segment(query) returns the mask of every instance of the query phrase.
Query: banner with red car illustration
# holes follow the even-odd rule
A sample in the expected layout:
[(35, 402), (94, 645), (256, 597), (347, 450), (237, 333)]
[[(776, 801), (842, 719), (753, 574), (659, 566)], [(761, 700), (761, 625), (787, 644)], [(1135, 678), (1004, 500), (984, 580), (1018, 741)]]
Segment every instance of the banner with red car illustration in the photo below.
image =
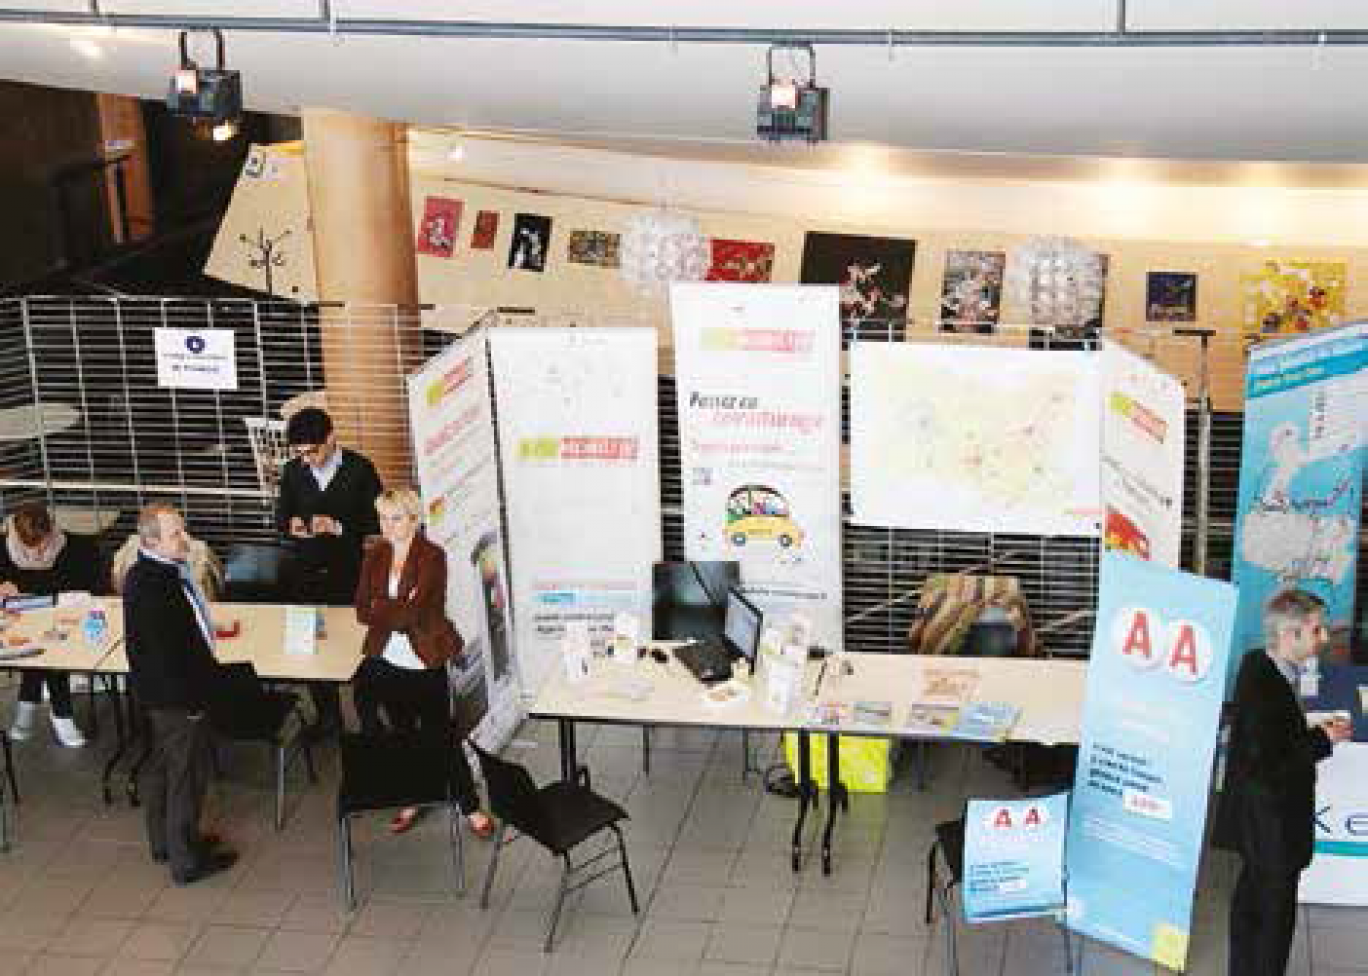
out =
[(677, 284), (671, 290), (681, 457), (685, 555), (690, 560), (739, 560), (743, 587), (759, 607), (780, 625), (794, 612), (809, 620), (817, 643), (833, 650), (842, 647), (842, 554), (840, 426), (841, 397), (839, 296), (837, 287), (728, 284)]

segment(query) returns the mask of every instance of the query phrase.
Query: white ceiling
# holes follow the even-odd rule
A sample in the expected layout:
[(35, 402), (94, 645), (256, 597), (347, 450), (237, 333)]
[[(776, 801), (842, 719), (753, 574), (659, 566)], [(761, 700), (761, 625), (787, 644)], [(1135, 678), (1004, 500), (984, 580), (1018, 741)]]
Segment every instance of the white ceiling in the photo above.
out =
[[(1322, 47), (1038, 48), (825, 46), (818, 49), (818, 78), (832, 89), (832, 140), (950, 151), (1217, 159), (1368, 162), (1368, 46)], [(703, 153), (710, 142), (729, 154), (753, 143), (754, 103), (765, 65), (763, 45), (561, 40), (509, 40), (289, 34), (238, 30), (227, 33), (228, 64), (242, 70), (249, 107), (288, 114), (306, 105), (328, 106), (416, 122), (534, 133), (605, 143), (626, 138), (681, 145), (681, 152)], [(704, 0), (666, 6), (633, 0), (527, 1), (512, 8), (505, 0), (332, 0), (339, 17), (506, 19), (543, 22), (768, 28), (891, 28), (925, 30), (1108, 30), (1116, 14), (1109, 0), (959, 0), (848, 0), (838, 5), (812, 3), (777, 6)], [(0, 24), (0, 78), (160, 98), (174, 62), (175, 36), (168, 31)], [(1129, 0), (1131, 27), (1138, 30), (1368, 29), (1368, 7), (1351, 0)], [(105, 13), (310, 17), (316, 12), (313, 0), (101, 0)], [(84, 12), (88, 0), (0, 0), (0, 7)], [(801, 146), (754, 152), (801, 155)]]

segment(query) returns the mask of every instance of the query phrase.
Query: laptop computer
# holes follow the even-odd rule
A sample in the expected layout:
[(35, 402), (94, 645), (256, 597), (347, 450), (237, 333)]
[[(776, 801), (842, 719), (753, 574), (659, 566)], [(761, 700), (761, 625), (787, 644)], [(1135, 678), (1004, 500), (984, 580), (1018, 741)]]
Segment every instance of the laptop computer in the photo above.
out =
[(763, 613), (734, 587), (727, 589), (724, 621), (720, 642), (706, 641), (677, 648), (674, 653), (676, 657), (702, 684), (714, 684), (732, 678), (735, 661), (746, 660), (753, 671), (763, 623)]

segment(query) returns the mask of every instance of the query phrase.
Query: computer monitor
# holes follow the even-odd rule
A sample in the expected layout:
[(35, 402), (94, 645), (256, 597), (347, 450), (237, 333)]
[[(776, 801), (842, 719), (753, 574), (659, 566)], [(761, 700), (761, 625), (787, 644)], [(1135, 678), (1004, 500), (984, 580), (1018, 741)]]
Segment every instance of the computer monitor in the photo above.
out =
[(729, 651), (745, 659), (754, 670), (763, 623), (763, 614), (757, 607), (744, 597), (735, 586), (728, 590), (725, 614), (723, 640)]
[(655, 640), (695, 640), (722, 644), (728, 590), (740, 583), (739, 563), (735, 561), (657, 562), (653, 568), (652, 634)]

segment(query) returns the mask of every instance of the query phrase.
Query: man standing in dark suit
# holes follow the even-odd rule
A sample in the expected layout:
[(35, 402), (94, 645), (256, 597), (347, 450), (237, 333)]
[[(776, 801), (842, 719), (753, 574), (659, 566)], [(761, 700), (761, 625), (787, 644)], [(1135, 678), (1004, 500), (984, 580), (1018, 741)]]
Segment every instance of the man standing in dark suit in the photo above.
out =
[(238, 855), (217, 847), (217, 838), (201, 833), (200, 822), (212, 761), (211, 731), (205, 713), (219, 673), (213, 654), (214, 637), (208, 605), (185, 561), (190, 547), (182, 518), (171, 506), (156, 504), (144, 507), (138, 519), (139, 557), (125, 578), (123, 593), (126, 643), (133, 691), (148, 714), (153, 753), (142, 778), (148, 840), (153, 860), (169, 862), (172, 879), (178, 884), (192, 883), (231, 867)]
[[(286, 441), (294, 455), (282, 469), (276, 512), (277, 527), (293, 551), (294, 558), (286, 588), (286, 598), (296, 603), (347, 606), (354, 604), (366, 537), (380, 534), (375, 501), (384, 489), (373, 463), (359, 453), (339, 447), (330, 416), (318, 407), (298, 410), (286, 424)], [(341, 728), (340, 698), (335, 685), (311, 685), (321, 731)]]
[(1234, 698), (1235, 711), (1218, 825), (1218, 844), (1239, 851), (1243, 864), (1231, 904), (1228, 972), (1233, 976), (1280, 976), (1285, 972), (1295, 929), (1299, 876), (1312, 858), (1316, 763), (1330, 755), (1334, 744), (1350, 739), (1350, 723), (1340, 718), (1309, 728), (1297, 689), (1301, 668), (1327, 640), (1323, 600), (1302, 590), (1286, 589), (1274, 595), (1264, 609), (1265, 652), (1250, 651), (1241, 662)]

